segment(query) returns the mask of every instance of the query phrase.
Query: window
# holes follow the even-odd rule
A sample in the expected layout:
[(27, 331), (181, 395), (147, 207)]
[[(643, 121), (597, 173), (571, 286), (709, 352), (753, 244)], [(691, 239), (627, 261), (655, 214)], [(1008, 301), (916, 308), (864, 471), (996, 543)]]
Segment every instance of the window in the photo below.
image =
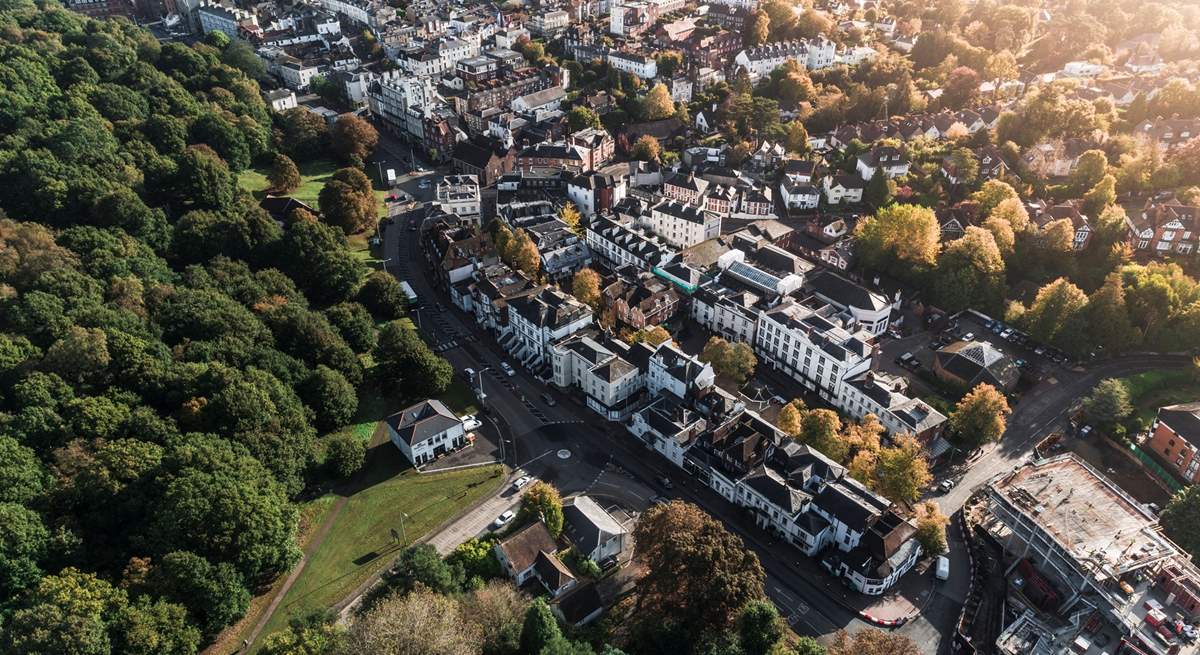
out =
[(1162, 235), (1162, 239), (1165, 241), (1173, 240), (1175, 236), (1175, 231), (1171, 230), (1165, 230)]

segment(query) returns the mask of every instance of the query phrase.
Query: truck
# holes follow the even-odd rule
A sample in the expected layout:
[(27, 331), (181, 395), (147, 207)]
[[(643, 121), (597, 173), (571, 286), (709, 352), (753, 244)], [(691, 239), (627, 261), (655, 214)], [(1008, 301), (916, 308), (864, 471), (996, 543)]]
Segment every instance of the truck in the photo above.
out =
[(420, 300), (408, 281), (401, 281), (400, 284), (408, 302), (408, 307), (420, 307)]
[(950, 573), (950, 560), (944, 556), (939, 556), (936, 561), (936, 569), (935, 574), (937, 579), (943, 581), (948, 580)]

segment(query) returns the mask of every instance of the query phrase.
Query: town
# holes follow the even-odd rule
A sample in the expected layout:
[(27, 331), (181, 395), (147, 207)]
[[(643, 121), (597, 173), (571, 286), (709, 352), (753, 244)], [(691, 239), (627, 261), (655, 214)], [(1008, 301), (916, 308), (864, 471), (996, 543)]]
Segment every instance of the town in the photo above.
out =
[(1, 6), (0, 125), (0, 477), (0, 653), (606, 654), (719, 653), (734, 655), (1187, 655), (1200, 649), (1200, 282), (1200, 11), (1184, 0), (1144, 4), (1050, 0), (454, 0), (63, 0), (63, 4), (14, 1)]

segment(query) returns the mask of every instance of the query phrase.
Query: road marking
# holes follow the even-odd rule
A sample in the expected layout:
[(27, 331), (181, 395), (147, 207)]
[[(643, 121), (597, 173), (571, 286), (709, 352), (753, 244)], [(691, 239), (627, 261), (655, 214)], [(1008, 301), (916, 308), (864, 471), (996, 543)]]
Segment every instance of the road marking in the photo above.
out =
[(774, 591), (781, 596), (786, 599), (790, 603), (796, 602), (790, 595), (785, 592), (778, 586), (773, 586)]
[(797, 601), (796, 608), (796, 612), (802, 615), (807, 614), (810, 609), (808, 605), (801, 601)]

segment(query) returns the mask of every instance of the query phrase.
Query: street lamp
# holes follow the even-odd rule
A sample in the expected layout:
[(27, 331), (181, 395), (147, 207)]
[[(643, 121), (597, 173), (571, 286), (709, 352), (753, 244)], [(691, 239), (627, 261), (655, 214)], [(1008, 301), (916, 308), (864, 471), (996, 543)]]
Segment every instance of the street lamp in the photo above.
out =
[(381, 264), (385, 273), (387, 273), (387, 269), (386, 266), (387, 262), (391, 261), (391, 258), (385, 258), (381, 260)]
[(407, 540), (405, 530), (404, 520), (410, 517), (407, 514), (402, 512), (399, 516), (400, 522), (402, 544), (406, 544)]

